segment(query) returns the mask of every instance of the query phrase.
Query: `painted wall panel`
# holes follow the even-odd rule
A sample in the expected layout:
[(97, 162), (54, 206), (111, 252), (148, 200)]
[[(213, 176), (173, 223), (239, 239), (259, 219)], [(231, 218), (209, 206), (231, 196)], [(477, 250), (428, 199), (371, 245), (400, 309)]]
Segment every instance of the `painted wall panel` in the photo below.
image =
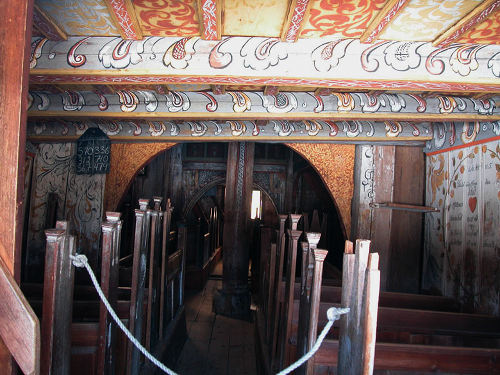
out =
[(89, 35), (98, 36), (120, 36), (119, 30), (114, 25), (105, 4), (104, 0), (67, 0), (63, 1), (37, 0), (36, 3), (49, 15), (53, 18), (56, 22), (68, 35), (75, 36)]
[(500, 196), (500, 140), (486, 140), (472, 146), (459, 148), (428, 156), (427, 163), (426, 204), (440, 208), (441, 212), (426, 214), (426, 219), (423, 285), (424, 289), (439, 291), (445, 295), (457, 298), (462, 304), (464, 310), (499, 315), (500, 267), (500, 238), (499, 234)]
[(223, 35), (255, 36), (278, 37), (280, 36), (283, 23), (286, 18), (288, 7), (288, 1), (268, 0), (259, 0), (255, 1), (241, 0), (224, 0)]
[(312, 0), (308, 17), (305, 20), (305, 24), (300, 35), (301, 38), (317, 38), (327, 36), (332, 36), (340, 38), (359, 38), (368, 26), (371, 21), (378, 13), (385, 3), (385, 0), (370, 0), (366, 1), (352, 0), (343, 1), (335, 0)]
[(482, 1), (480, 0), (446, 0), (442, 1), (426, 0), (411, 0), (386, 29), (380, 34), (379, 39), (388, 40), (427, 41), (431, 41), (452, 26)]
[(58, 198), (56, 220), (69, 220), (70, 233), (75, 234), (77, 238), (77, 251), (87, 254), (92, 265), (97, 265), (97, 256), (100, 245), (101, 222), (105, 175), (75, 175), (74, 170), (74, 157), (76, 147), (74, 143), (56, 143), (52, 144), (39, 144), (35, 159), (27, 245), (27, 265), (35, 268), (43, 263), (45, 243), (45, 227), (49, 194), (54, 192)]
[(194, 36), (199, 35), (199, 27), (198, 16), (196, 10), (196, 0), (179, 1), (175, 0), (171, 1), (161, 0), (154, 1), (140, 0), (135, 0), (133, 3), (137, 17), (142, 29), (144, 35), (159, 36)]
[(496, 11), (487, 18), (482, 22), (476, 25), (461, 36), (456, 42), (462, 43), (485, 44), (500, 44), (500, 11)]

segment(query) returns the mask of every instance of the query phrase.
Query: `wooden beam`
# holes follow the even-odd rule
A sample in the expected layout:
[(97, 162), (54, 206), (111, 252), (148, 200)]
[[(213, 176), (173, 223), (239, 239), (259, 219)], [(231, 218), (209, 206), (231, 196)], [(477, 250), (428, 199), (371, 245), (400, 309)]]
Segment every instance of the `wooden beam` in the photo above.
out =
[(265, 86), (264, 91), (264, 95), (277, 95), (279, 92), (279, 88), (276, 86)]
[[(26, 374), (39, 374), (40, 356), (40, 325), (38, 319), (11, 274), (11, 272), (0, 257), (0, 335), (21, 369)], [(0, 373), (8, 373), (4, 367), (8, 367), (9, 359), (2, 352), (0, 359), (4, 360), (0, 366)]]
[(211, 86), (212, 90), (212, 93), (215, 95), (221, 95), (225, 94), (225, 86), (223, 85), (213, 85)]
[(75, 254), (75, 238), (68, 235), (68, 222), (57, 222), (56, 229), (46, 230), (46, 241), (42, 321), (42, 333), (41, 374), (66, 374), (70, 372), (71, 346), (70, 327), (72, 322), (74, 270), (70, 257)]
[(33, 26), (43, 35), (50, 40), (58, 41), (67, 40), (68, 37), (64, 30), (47, 14), (38, 6), (34, 3), (33, 12)]
[[(500, 353), (500, 349), (491, 349), (456, 347), (396, 344), (386, 343), (377, 343), (375, 350), (375, 370), (383, 370), (406, 371), (411, 370), (420, 373), (442, 373), (494, 374), (500, 372), (500, 363), (498, 360)], [(338, 360), (338, 341), (330, 340), (325, 340), (318, 351), (315, 356), (315, 364), (320, 365), (335, 366)]]
[(410, 1), (406, 0), (389, 0), (370, 23), (364, 33), (361, 35), (360, 40), (361, 43), (372, 43), (377, 39), (379, 34), (384, 30), (387, 25), (391, 23), (396, 16), (406, 5)]
[(22, 221), (24, 179), (23, 174), (26, 132), (26, 116), (32, 13), (32, 1), (20, 1), (0, 2), (0, 12), (3, 18), (0, 28), (0, 53), (2, 62), (0, 66), (0, 112), (1, 128), (0, 153), (3, 157), (0, 173), (0, 236), (0, 255), (10, 273), (18, 280), (20, 273), (20, 262), (23, 220)]
[(120, 32), (120, 34), (123, 39), (134, 40), (139, 40), (143, 39), (143, 34), (136, 17), (135, 10), (131, 1), (132, 0), (105, 0), (106, 6), (107, 6), (111, 17), (115, 25)]
[(323, 88), (319, 87), (321, 88), (317, 88), (314, 92), (315, 95), (320, 96), (328, 96), (332, 94), (332, 89), (327, 88)]
[(292, 0), (289, 9), (286, 21), (284, 22), (284, 26), (282, 30), (281, 37), (282, 41), (290, 42), (294, 42), (297, 40), (301, 30), (303, 26), (303, 22), (307, 17), (312, 1), (308, 0)]
[(201, 39), (206, 40), (220, 40), (222, 33), (222, 9), (223, 5), (220, 0), (197, 0), (198, 8), (199, 19)]
[(468, 14), (463, 18), (438, 37), (431, 43), (435, 46), (441, 48), (453, 42), (462, 36), (467, 31), (482, 22), (494, 12), (496, 12), (500, 6), (500, 0), (485, 0)]

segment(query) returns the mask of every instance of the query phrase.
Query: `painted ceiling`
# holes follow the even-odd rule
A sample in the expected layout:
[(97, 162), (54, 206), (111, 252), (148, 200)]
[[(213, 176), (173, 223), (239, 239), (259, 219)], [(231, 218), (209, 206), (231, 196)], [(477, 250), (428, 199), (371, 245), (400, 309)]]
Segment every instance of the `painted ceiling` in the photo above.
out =
[[(31, 62), (29, 116), (37, 121), (53, 118), (91, 118), (108, 117), (164, 120), (173, 116), (178, 120), (247, 120), (254, 116), (261, 120), (326, 119), (329, 115), (340, 121), (372, 120), (381, 121), (499, 121), (500, 99), (500, 0), (184, 0), (35, 0)], [(188, 97), (196, 111), (181, 109)], [(105, 100), (109, 107), (101, 109)], [(140, 114), (135, 108), (144, 108)]]

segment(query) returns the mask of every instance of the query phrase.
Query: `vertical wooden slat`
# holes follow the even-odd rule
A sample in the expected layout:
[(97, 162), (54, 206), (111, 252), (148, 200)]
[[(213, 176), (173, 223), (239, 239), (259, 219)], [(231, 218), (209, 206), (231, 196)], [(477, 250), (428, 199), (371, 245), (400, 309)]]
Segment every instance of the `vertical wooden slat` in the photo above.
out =
[(269, 252), (271, 244), (271, 236), (272, 232), (271, 228), (267, 227), (262, 227), (260, 232), (260, 248), (259, 287), (259, 294), (261, 297), (261, 305), (264, 309), (264, 313), (267, 315), (268, 308), (267, 303), (268, 298), (267, 297), (269, 293), (267, 282), (269, 278), (268, 272), (269, 258)]
[(166, 204), (166, 208), (163, 217), (162, 249), (161, 260), (160, 290), (160, 313), (159, 332), (159, 336), (160, 340), (163, 336), (165, 315), (165, 299), (166, 289), (165, 291), (166, 283), (167, 266), (169, 247), (168, 249), (170, 230), (171, 215), (173, 208), (171, 206), (170, 199), (168, 199)]
[(148, 289), (147, 301), (146, 320), (146, 330), (145, 334), (146, 338), (146, 342), (145, 346), (149, 351), (151, 348), (151, 336), (153, 313), (153, 300), (155, 297), (156, 292), (155, 277), (155, 259), (157, 226), (159, 219), (159, 212), (155, 210), (151, 210), (151, 220), (150, 235), (149, 252), (149, 256)]
[[(310, 348), (307, 347), (308, 342), (307, 338), (308, 336), (310, 321), (311, 295), (314, 272), (314, 256), (313, 254), (316, 249), (321, 237), (321, 233), (309, 232), (306, 235), (308, 242), (301, 242), (302, 252), (302, 264), (301, 289), (299, 307), (298, 327), (297, 338), (297, 358), (298, 358), (305, 354)], [(297, 374), (304, 374), (306, 370), (306, 366), (302, 366), (297, 370)]]
[[(33, 0), (0, 1), (0, 12), (2, 19), (0, 26), (0, 99), (0, 117), (1, 121), (0, 154), (2, 158), (2, 166), (0, 170), (0, 257), (11, 276), (19, 282), (21, 274), (21, 254), (23, 223), (23, 163), (25, 159), (26, 123), (28, 96), (28, 83), (29, 79)], [(12, 370), (12, 362), (4, 340), (0, 338), (0, 359), (4, 359), (0, 370), (0, 374), (10, 374)]]
[(72, 309), (74, 274), (74, 269), (71, 262), (70, 256), (75, 254), (74, 237), (66, 235), (66, 229), (46, 230), (47, 241), (45, 266), (42, 321), (41, 374), (69, 374), (70, 362), (70, 331), (72, 316)]
[[(312, 253), (314, 257), (314, 271), (312, 284), (310, 308), (310, 322), (308, 334), (308, 348), (311, 348), (314, 344), (317, 337), (317, 333), (321, 288), (323, 265), (324, 260), (328, 254), (327, 250), (314, 249)], [(306, 369), (306, 375), (314, 375), (314, 357), (307, 362)]]
[[(343, 345), (339, 354), (339, 361), (338, 368), (347, 374), (362, 374), (363, 341), (364, 327), (362, 318), (365, 301), (364, 299), (366, 270), (369, 256), (370, 241), (366, 240), (357, 240), (356, 243), (353, 272), (352, 273), (352, 285), (349, 300), (349, 305), (350, 311), (347, 317), (347, 331), (341, 331), (341, 341)], [(341, 329), (345, 327), (341, 326)]]
[[(341, 306), (342, 308), (346, 308), (350, 307), (351, 296), (352, 292), (352, 285), (354, 277), (354, 266), (355, 256), (353, 250), (353, 243), (350, 241), (346, 241), (345, 246), (343, 262), (342, 283)], [(340, 319), (339, 350), (339, 354), (338, 373), (346, 374), (348, 363), (347, 358), (350, 351), (350, 342), (347, 333), (349, 329), (348, 325), (349, 323), (348, 315), (343, 314)], [(343, 357), (343, 361), (339, 359)]]
[(178, 232), (178, 244), (179, 242), (178, 248), (181, 252), (182, 259), (181, 262), (181, 269), (179, 277), (180, 284), (179, 287), (179, 306), (182, 306), (184, 303), (184, 295), (185, 277), (186, 253), (187, 231), (187, 227), (184, 225), (179, 225)]
[[(113, 289), (111, 282), (111, 275), (114, 261), (113, 261), (115, 241), (115, 232), (117, 228), (117, 223), (105, 222), (101, 224), (102, 234), (101, 269), (101, 289), (113, 308), (116, 308), (116, 298), (111, 297), (112, 292), (116, 297), (116, 288)], [(99, 322), (98, 351), (97, 356), (97, 370), (99, 374), (114, 374), (113, 361), (113, 347), (112, 343), (113, 337), (111, 331), (113, 323), (102, 301), (100, 305)]]
[(277, 364), (277, 357), (279, 356), (278, 347), (278, 335), (279, 331), (278, 327), (280, 312), (280, 302), (282, 293), (281, 288), (282, 278), (283, 274), (283, 270), (285, 247), (285, 222), (287, 218), (287, 215), (279, 215), (280, 222), (279, 227), (278, 243), (277, 246), (278, 252), (277, 256), (279, 260), (277, 266), (276, 273), (276, 277), (275, 300), (273, 312), (274, 316), (273, 321), (273, 332), (271, 348), (271, 353), (272, 363), (273, 369)]
[[(143, 302), (146, 277), (147, 255), (147, 251), (149, 240), (149, 234), (151, 210), (147, 210), (147, 205), (149, 200), (139, 200), (140, 209), (135, 211), (136, 215), (136, 223), (134, 243), (133, 269), (132, 274), (131, 297), (130, 316), (129, 314), (130, 326), (130, 330), (134, 335), (135, 338), (142, 341)], [(140, 353), (130, 343), (128, 353), (128, 374), (134, 375), (138, 374), (139, 368)]]
[(268, 270), (269, 280), (267, 298), (266, 325), (266, 333), (267, 331), (266, 339), (269, 344), (271, 337), (271, 330), (273, 315), (273, 309), (274, 303), (273, 303), (275, 284), (275, 279), (276, 257), (276, 243), (271, 243), (269, 258), (269, 263)]
[(289, 244), (288, 249), (286, 283), (285, 288), (284, 311), (283, 319), (284, 327), (281, 343), (280, 366), (288, 365), (290, 362), (289, 345), (289, 341), (291, 333), (292, 324), (293, 304), (296, 268), (297, 246), (298, 240), (303, 231), (297, 230), (297, 224), (301, 216), (302, 215), (291, 214), (290, 216), (292, 229), (288, 229)]
[(380, 272), (378, 269), (379, 258), (377, 253), (371, 253), (369, 256), (368, 267), (366, 273), (366, 278), (364, 296), (362, 317), (361, 317), (364, 336), (363, 334), (362, 375), (369, 375), (373, 374), (374, 365), (375, 347), (377, 323), (378, 306), (380, 286)]

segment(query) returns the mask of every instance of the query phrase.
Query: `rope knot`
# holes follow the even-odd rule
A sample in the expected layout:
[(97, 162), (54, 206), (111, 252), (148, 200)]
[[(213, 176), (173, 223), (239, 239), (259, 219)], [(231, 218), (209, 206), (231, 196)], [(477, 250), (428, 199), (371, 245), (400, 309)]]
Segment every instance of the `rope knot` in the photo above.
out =
[(342, 308), (332, 307), (327, 310), (327, 317), (329, 321), (334, 321), (339, 320), (341, 315), (346, 314), (351, 310), (348, 308)]
[(88, 265), (88, 260), (86, 256), (83, 254), (79, 254), (75, 255), (70, 255), (70, 259), (71, 259), (73, 264), (75, 267), (84, 268), (87, 263)]

